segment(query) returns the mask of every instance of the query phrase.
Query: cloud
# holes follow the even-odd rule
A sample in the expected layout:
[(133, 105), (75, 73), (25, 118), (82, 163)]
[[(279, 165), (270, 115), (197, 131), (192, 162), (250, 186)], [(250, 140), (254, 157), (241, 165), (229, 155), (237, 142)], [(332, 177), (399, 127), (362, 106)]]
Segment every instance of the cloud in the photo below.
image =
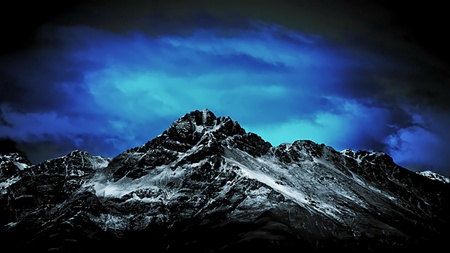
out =
[(421, 113), (412, 115), (414, 124), (404, 128), (398, 129), (398, 131), (386, 137), (385, 141), (388, 146), (388, 152), (397, 159), (395, 160), (404, 166), (414, 170), (421, 170), (428, 169), (449, 176), (449, 167), (446, 157), (450, 150), (448, 144), (450, 141), (450, 134), (447, 129), (450, 123), (450, 119), (447, 112), (434, 108), (428, 108), (420, 109)]
[(308, 139), (319, 143), (323, 143), (339, 150), (347, 148), (358, 149), (371, 149), (381, 151), (386, 149), (386, 145), (380, 141), (381, 137), (397, 131), (394, 126), (387, 124), (392, 113), (388, 109), (377, 107), (369, 107), (354, 100), (331, 97), (327, 98), (330, 107), (334, 107), (334, 110), (328, 110), (325, 108), (313, 112), (307, 117), (298, 116), (299, 114), (292, 114), (292, 118), (284, 122), (264, 125), (248, 125), (248, 129), (263, 136), (275, 146), (284, 142), (293, 142), (300, 139)]
[[(435, 164), (443, 169), (445, 158), (421, 149), (425, 147), (447, 151), (448, 135), (445, 131), (449, 92), (447, 71), (411, 46), (405, 44), (394, 36), (385, 36), (384, 28), (389, 27), (389, 19), (383, 18), (369, 30), (363, 23), (355, 23), (356, 17), (347, 14), (354, 13), (365, 21), (372, 18), (348, 5), (340, 6), (342, 12), (335, 12), (328, 7), (323, 10), (323, 3), (305, 5), (305, 10), (284, 0), (272, 5), (284, 11), (278, 14), (244, 4), (232, 9), (221, 2), (214, 6), (202, 1), (196, 1), (197, 10), (182, 2), (175, 2), (169, 5), (156, 1), (151, 8), (138, 8), (115, 3), (100, 11), (98, 18), (92, 19), (75, 12), (65, 25), (50, 24), (40, 27), (38, 44), (32, 49), (0, 57), (0, 137), (14, 138), (35, 154), (35, 160), (75, 148), (111, 155), (143, 143), (165, 130), (176, 118), (191, 110), (208, 108), (220, 116), (231, 116), (249, 130), (276, 144), (305, 138), (324, 143), (338, 149), (348, 148), (387, 151), (398, 161), (411, 167), (427, 164)], [(99, 10), (100, 6), (95, 4), (83, 6), (88, 14)], [(416, 158), (418, 152), (424, 159)], [(292, 16), (294, 10), (301, 11)]]
[[(58, 140), (63, 136), (72, 136), (77, 148), (77, 143), (87, 143), (90, 135), (103, 136), (107, 139), (119, 136), (129, 145), (136, 145), (144, 142), (163, 131), (173, 120), (188, 111), (200, 108), (211, 108), (219, 114), (232, 114), (235, 118), (258, 123), (279, 122), (288, 118), (301, 107), (301, 114), (305, 115), (327, 105), (319, 102), (325, 94), (317, 95), (324, 87), (340, 82), (339, 70), (335, 70), (332, 63), (339, 62), (341, 52), (329, 49), (319, 40), (289, 31), (279, 26), (255, 22), (251, 30), (236, 31), (233, 37), (223, 37), (217, 29), (201, 29), (186, 36), (168, 34), (155, 37), (134, 31), (124, 35), (83, 26), (49, 26), (41, 29), (42, 46), (32, 51), (25, 52), (2, 59), (3, 71), (0, 76), (9, 83), (8, 92), (1, 97), (3, 121), (11, 123), (9, 127), (2, 126), (2, 135), (25, 141), (43, 141), (47, 138)], [(166, 123), (166, 127), (154, 123), (162, 120)], [(116, 151), (124, 146), (109, 147)], [(329, 74), (324, 76), (319, 69)], [(286, 41), (284, 37), (292, 38)]]
[(389, 146), (388, 152), (394, 157), (396, 158), (396, 162), (404, 166), (414, 170), (429, 170), (438, 171), (443, 174), (449, 174), (445, 171), (448, 167), (447, 162), (442, 159), (449, 151), (448, 147), (442, 143), (443, 139), (436, 134), (423, 128), (415, 126), (399, 130), (398, 132), (387, 137), (386, 141)]

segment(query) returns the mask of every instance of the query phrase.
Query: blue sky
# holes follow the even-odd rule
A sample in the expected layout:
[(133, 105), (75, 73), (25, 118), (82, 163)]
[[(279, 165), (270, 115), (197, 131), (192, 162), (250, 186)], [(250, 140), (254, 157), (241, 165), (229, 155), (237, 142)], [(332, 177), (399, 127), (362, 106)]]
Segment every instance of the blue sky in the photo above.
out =
[(446, 129), (449, 123), (449, 66), (416, 42), (406, 39), (409, 30), (394, 21), (394, 13), (371, 1), (372, 5), (328, 4), (321, 0), (314, 4), (294, 4), (289, 1), (252, 1), (231, 3), (223, 1), (167, 1), (145, 2), (138, 1), (105, 3), (101, 1), (94, 1), (90, 4), (75, 4), (64, 11), (40, 22), (30, 33), (34, 41), (29, 45), (3, 53), (0, 57), (0, 138), (11, 139), (35, 162), (65, 154), (76, 148), (100, 155), (112, 157), (129, 148), (141, 145), (164, 131), (174, 120), (193, 110), (208, 108), (218, 116), (229, 116), (240, 123), (248, 132), (253, 132), (275, 145), (302, 139), (308, 139), (341, 150), (346, 148), (384, 151), (393, 157), (395, 162), (412, 170), (430, 169), (449, 177), (448, 159), (450, 134)]

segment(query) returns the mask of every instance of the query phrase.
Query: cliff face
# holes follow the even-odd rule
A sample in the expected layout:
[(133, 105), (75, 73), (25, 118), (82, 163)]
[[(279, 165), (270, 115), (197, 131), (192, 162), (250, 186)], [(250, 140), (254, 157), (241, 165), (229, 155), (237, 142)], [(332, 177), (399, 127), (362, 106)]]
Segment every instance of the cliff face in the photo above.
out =
[(328, 146), (304, 140), (274, 147), (254, 133), (248, 133), (236, 122), (227, 117), (217, 117), (209, 110), (190, 112), (177, 120), (163, 133), (141, 146), (125, 151), (112, 159), (95, 156), (79, 151), (35, 165), (26, 162), (14, 163), (8, 158), (1, 165), (0, 184), (0, 242), (13, 248), (41, 252), (92, 252), (100, 250), (118, 251), (143, 249), (155, 252), (178, 252), (189, 250), (200, 252), (232, 252), (238, 250), (281, 250), (285, 252), (314, 252), (336, 250), (375, 252), (387, 251), (436, 249), (443, 246), (450, 233), (450, 188), (448, 183), (431, 179), (396, 165), (388, 155), (378, 152), (344, 150), (339, 152)]

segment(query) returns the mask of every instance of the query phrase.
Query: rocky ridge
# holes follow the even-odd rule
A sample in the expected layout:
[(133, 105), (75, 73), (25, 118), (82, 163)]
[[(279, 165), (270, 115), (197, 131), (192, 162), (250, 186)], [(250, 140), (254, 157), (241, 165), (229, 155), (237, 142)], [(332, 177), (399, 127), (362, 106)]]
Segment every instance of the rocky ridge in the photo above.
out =
[[(230, 252), (238, 250), (272, 250), (317, 252), (341, 249), (353, 252), (360, 251), (373, 252), (437, 248), (442, 246), (449, 235), (450, 209), (450, 197), (449, 184), (410, 171), (395, 164), (391, 157), (381, 152), (344, 150), (340, 152), (328, 146), (303, 139), (274, 147), (254, 133), (248, 133), (235, 121), (228, 117), (216, 117), (210, 110), (189, 112), (177, 120), (163, 133), (141, 146), (127, 150), (112, 159), (94, 156), (82, 151), (75, 151), (65, 156), (34, 165), (21, 161), (1, 163), (0, 194), (0, 242), (23, 249), (37, 251), (82, 252), (132, 250), (145, 246), (156, 252), (178, 252), (189, 250), (200, 252)], [(11, 164), (19, 165), (14, 173), (6, 172)]]

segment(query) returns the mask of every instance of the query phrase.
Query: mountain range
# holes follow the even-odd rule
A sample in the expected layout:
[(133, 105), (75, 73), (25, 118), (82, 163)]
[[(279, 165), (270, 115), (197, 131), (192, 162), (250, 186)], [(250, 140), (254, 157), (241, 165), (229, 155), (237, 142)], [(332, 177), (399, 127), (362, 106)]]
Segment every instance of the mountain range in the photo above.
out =
[(329, 146), (308, 140), (301, 140), (274, 146), (256, 134), (247, 131), (229, 117), (217, 117), (209, 109), (190, 111), (175, 121), (161, 134), (140, 146), (129, 149), (112, 158), (96, 156), (80, 150), (75, 150), (64, 156), (33, 164), (21, 153), (0, 154), (0, 243), (3, 252), (117, 252), (121, 251), (140, 252), (239, 252), (260, 250), (286, 252), (328, 252), (339, 250), (350, 252), (385, 252), (439, 250), (447, 248), (447, 241), (450, 236), (450, 184), (448, 178), (429, 171), (413, 172), (396, 164), (390, 156), (383, 152), (347, 149), (338, 151)]

